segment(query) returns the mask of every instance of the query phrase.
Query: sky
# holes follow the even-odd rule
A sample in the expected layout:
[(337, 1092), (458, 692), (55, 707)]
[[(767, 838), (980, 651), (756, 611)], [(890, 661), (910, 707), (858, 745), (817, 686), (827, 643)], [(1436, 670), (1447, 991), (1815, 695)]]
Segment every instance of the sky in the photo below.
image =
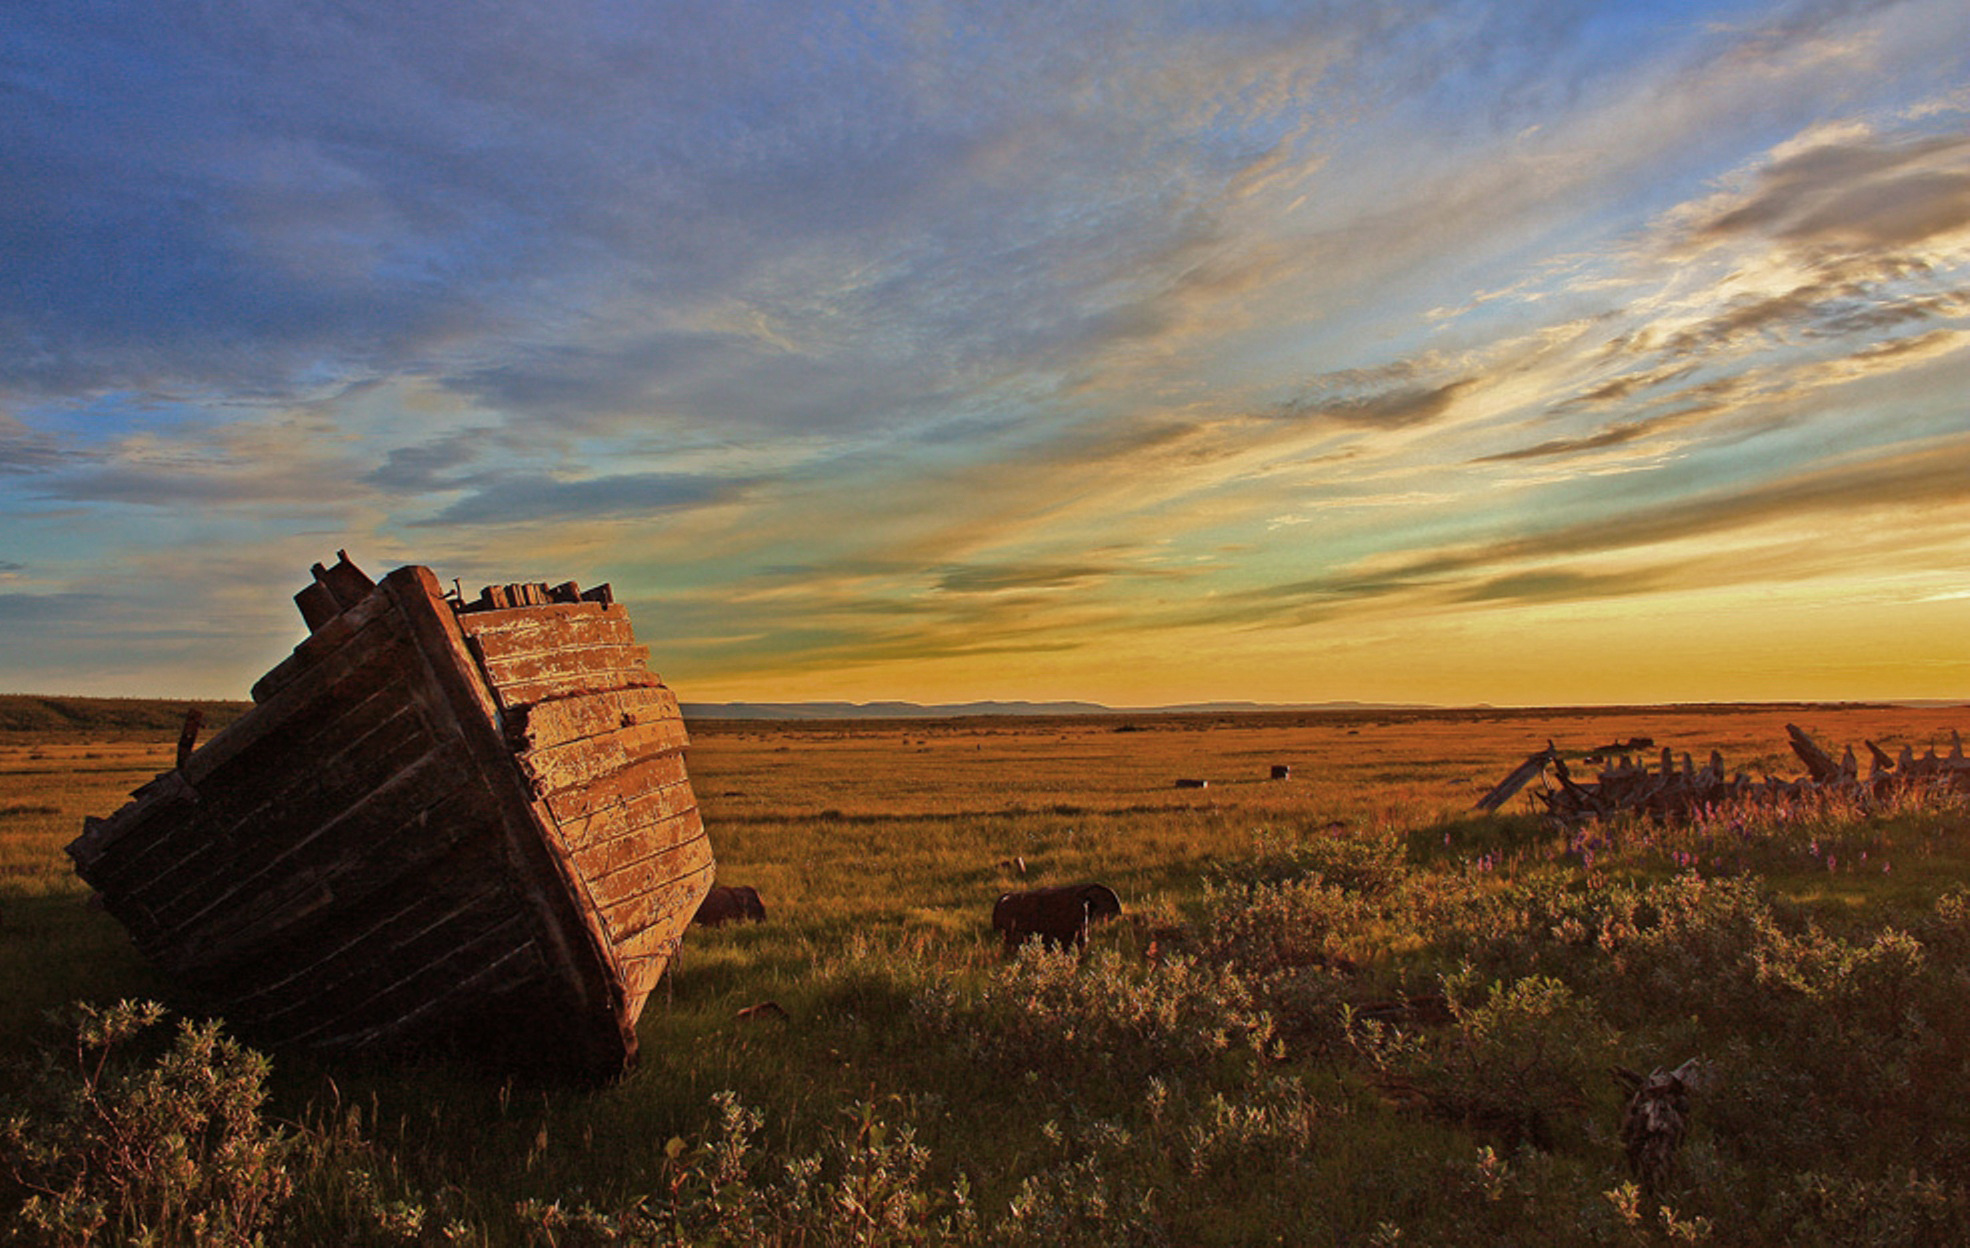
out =
[(687, 700), (1078, 698), (1132, 706), (1218, 699), (1515, 704), (1970, 697), (1970, 7), (1961, 2), (1637, 2), (791, 3), (10, 0), (0, 11), (0, 692), (238, 698), (305, 633), (290, 598), (340, 548), (372, 574), (423, 563), (448, 582), (610, 581), (664, 679)]

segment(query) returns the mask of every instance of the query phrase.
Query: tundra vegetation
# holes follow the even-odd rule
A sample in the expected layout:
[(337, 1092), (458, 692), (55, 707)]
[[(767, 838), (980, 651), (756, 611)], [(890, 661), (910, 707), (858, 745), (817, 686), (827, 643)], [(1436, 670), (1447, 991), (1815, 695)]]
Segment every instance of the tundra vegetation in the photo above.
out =
[[(1798, 721), (1824, 744), (1945, 745), (1970, 709), (1810, 706), (695, 725), (691, 771), (726, 880), (758, 886), (770, 921), (691, 930), (680, 962), (643, 1017), (641, 1069), (606, 1089), (528, 1085), (442, 1064), (329, 1068), (299, 1053), (257, 1053), (212, 1021), (139, 1003), (173, 999), (69, 871), (60, 847), (173, 757), (176, 719), (90, 722), (85, 707), (0, 735), (0, 1187), (0, 1228), (20, 1243), (907, 1244), (1935, 1244), (1970, 1240), (1970, 803), (1947, 793), (1701, 813), (1689, 823), (1547, 828), (1524, 796), (1496, 816), (1471, 814), (1474, 800), (1549, 737), (1573, 752), (1636, 735), (1759, 773), (1798, 775), (1782, 725)], [(1126, 907), (1077, 954), (1031, 947), (1008, 959), (988, 916), (1005, 890), (1102, 880)], [(1645, 1076), (1697, 1057), (1702, 1075), (1673, 1155), (1640, 1184), (1624, 1157), (1622, 1067)]]

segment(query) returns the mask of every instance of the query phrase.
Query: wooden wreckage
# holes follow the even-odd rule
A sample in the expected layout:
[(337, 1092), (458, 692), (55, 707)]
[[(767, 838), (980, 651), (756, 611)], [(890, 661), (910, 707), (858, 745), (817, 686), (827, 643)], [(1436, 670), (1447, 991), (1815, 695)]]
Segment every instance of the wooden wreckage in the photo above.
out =
[(134, 793), (132, 802), (106, 819), (90, 819), (68, 853), (108, 910), (196, 1005), (220, 1014), (254, 1042), (351, 1056), (444, 1052), (510, 1069), (601, 1081), (621, 1075), (636, 1060), (636, 1021), (713, 877), (713, 859), (684, 766), (685, 730), (675, 697), (653, 674), (608, 586), (521, 584), (489, 587), (473, 602), (445, 592), (431, 570), (411, 565), (374, 582), (342, 554), (295, 597), (311, 634), (252, 688), (253, 708), (196, 750), (190, 721), (174, 768)]
[(1966, 759), (1960, 735), (1954, 733), (1951, 753), (1940, 757), (1933, 748), (1919, 758), (1906, 746), (1896, 758), (1868, 740), (1871, 763), (1864, 777), (1852, 747), (1837, 761), (1798, 726), (1787, 724), (1789, 743), (1809, 774), (1793, 780), (1765, 779), (1755, 781), (1745, 772), (1727, 773), (1722, 755), (1715, 750), (1700, 768), (1687, 752), (1678, 760), (1670, 749), (1662, 748), (1658, 767), (1628, 750), (1654, 745), (1644, 738), (1601, 748), (1587, 758), (1607, 764), (1594, 782), (1576, 782), (1561, 752), (1550, 741), (1544, 750), (1533, 753), (1475, 805), (1478, 811), (1494, 812), (1550, 768), (1555, 784), (1533, 791), (1550, 822), (1569, 827), (1623, 815), (1644, 817), (1660, 822), (1685, 819), (1698, 810), (1738, 803), (1770, 803), (1813, 795), (1841, 795), (1881, 801), (1897, 792), (1939, 786), (1970, 794), (1970, 759)]

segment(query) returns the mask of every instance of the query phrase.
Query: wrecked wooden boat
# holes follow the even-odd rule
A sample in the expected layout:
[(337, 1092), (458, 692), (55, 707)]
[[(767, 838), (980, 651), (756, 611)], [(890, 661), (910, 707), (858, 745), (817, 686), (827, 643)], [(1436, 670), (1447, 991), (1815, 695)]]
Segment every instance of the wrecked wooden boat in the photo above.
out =
[(90, 819), (69, 850), (78, 871), (148, 956), (190, 997), (256, 1043), (350, 1055), (444, 1052), (515, 1069), (607, 1080), (635, 1062), (636, 1021), (713, 877), (713, 859), (685, 769), (686, 732), (675, 697), (653, 674), (608, 586), (523, 584), (489, 587), (472, 602), (446, 592), (430, 570), (411, 565), (374, 582), (342, 554), (295, 597), (311, 634), (253, 687), (253, 708), (196, 749), (189, 723), (175, 768), (135, 792), (132, 802), (106, 819)]

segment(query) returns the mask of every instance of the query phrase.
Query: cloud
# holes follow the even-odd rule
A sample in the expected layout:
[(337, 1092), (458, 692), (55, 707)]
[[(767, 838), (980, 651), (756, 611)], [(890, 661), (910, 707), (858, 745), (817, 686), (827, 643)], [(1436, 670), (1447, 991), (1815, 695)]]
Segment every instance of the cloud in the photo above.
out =
[(1473, 462), (1488, 463), (1551, 458), (1570, 457), (1625, 446), (1690, 423), (1687, 416), (1680, 414), (1641, 421), (1617, 423), (1591, 435), (1572, 438), (1556, 438), (1531, 446), (1481, 457)]
[(1300, 400), (1288, 405), (1286, 411), (1292, 417), (1311, 419), (1348, 427), (1378, 430), (1398, 430), (1429, 424), (1443, 417), (1460, 395), (1475, 383), (1466, 377), (1434, 386), (1415, 386), (1328, 400)]
[[(1559, 560), (1609, 557), (1615, 553), (1696, 540), (1718, 542), (1729, 534), (1780, 524), (1797, 533), (1824, 533), (1843, 516), (1863, 512), (1962, 503), (1962, 483), (1970, 478), (1970, 438), (1958, 437), (1818, 467), (1756, 485), (1732, 487), (1553, 527), (1532, 535), (1454, 546), (1412, 556), (1388, 556), (1338, 575), (1277, 584), (1237, 595), (1244, 618), (1264, 618), (1270, 602), (1349, 604), (1398, 594), (1448, 588), (1459, 601), (1485, 600), (1495, 592), (1485, 587), (1540, 586), (1542, 577), (1559, 576), (1550, 586), (1591, 584), (1577, 572), (1556, 573), (1543, 566)], [(1634, 593), (1647, 584), (1623, 573), (1608, 583), (1629, 586), (1619, 592)], [(1805, 563), (1796, 574), (1810, 576), (1814, 568)]]
[(0, 591), (0, 621), (15, 626), (42, 626), (57, 624), (85, 627), (116, 602), (111, 596), (99, 593), (21, 593)]
[(1010, 590), (1051, 590), (1078, 587), (1116, 575), (1116, 569), (1097, 565), (1047, 564), (1026, 565), (974, 565), (947, 569), (937, 577), (937, 587), (944, 591), (963, 594), (994, 593)]
[(44, 472), (59, 467), (70, 460), (71, 456), (55, 437), (32, 430), (0, 413), (0, 474), (23, 474)]
[(499, 525), (642, 518), (734, 499), (746, 486), (745, 482), (684, 474), (644, 473), (597, 477), (583, 480), (560, 480), (543, 476), (509, 476), (488, 481), (430, 518), (416, 523), (423, 525)]
[(314, 414), (299, 409), (259, 422), (207, 423), (202, 412), (160, 414), (139, 409), (125, 412), (126, 428), (89, 446), (70, 446), (57, 456), (43, 456), (23, 495), (80, 504), (107, 503), (197, 514), (205, 510), (238, 512), (263, 507), (281, 511), (297, 508), (341, 510), (364, 500), (359, 467), (347, 454), (346, 442)]
[(419, 493), (456, 488), (462, 483), (456, 473), (479, 459), (486, 441), (494, 436), (490, 431), (474, 429), (456, 432), (426, 443), (389, 449), (382, 465), (364, 475), (364, 482), (382, 489)]
[(1455, 591), (1453, 599), (1463, 603), (1519, 605), (1606, 599), (1653, 592), (1675, 585), (1670, 570), (1658, 568), (1638, 572), (1616, 573), (1587, 573), (1558, 569), (1514, 573), (1489, 578)]
[(1631, 372), (1610, 379), (1564, 402), (1561, 406), (1588, 406), (1620, 403), (1641, 392), (1688, 377), (1694, 370), (1693, 366), (1685, 365), (1661, 369)]
[(1799, 246), (1832, 244), (1847, 248), (1902, 249), (1920, 245), (1970, 227), (1970, 139), (1956, 136), (1887, 139), (1861, 132), (1816, 144), (1780, 157), (1759, 170), (1750, 191), (1722, 202), (1714, 214), (1693, 224), (1694, 237), (1708, 241), (1752, 232)]

